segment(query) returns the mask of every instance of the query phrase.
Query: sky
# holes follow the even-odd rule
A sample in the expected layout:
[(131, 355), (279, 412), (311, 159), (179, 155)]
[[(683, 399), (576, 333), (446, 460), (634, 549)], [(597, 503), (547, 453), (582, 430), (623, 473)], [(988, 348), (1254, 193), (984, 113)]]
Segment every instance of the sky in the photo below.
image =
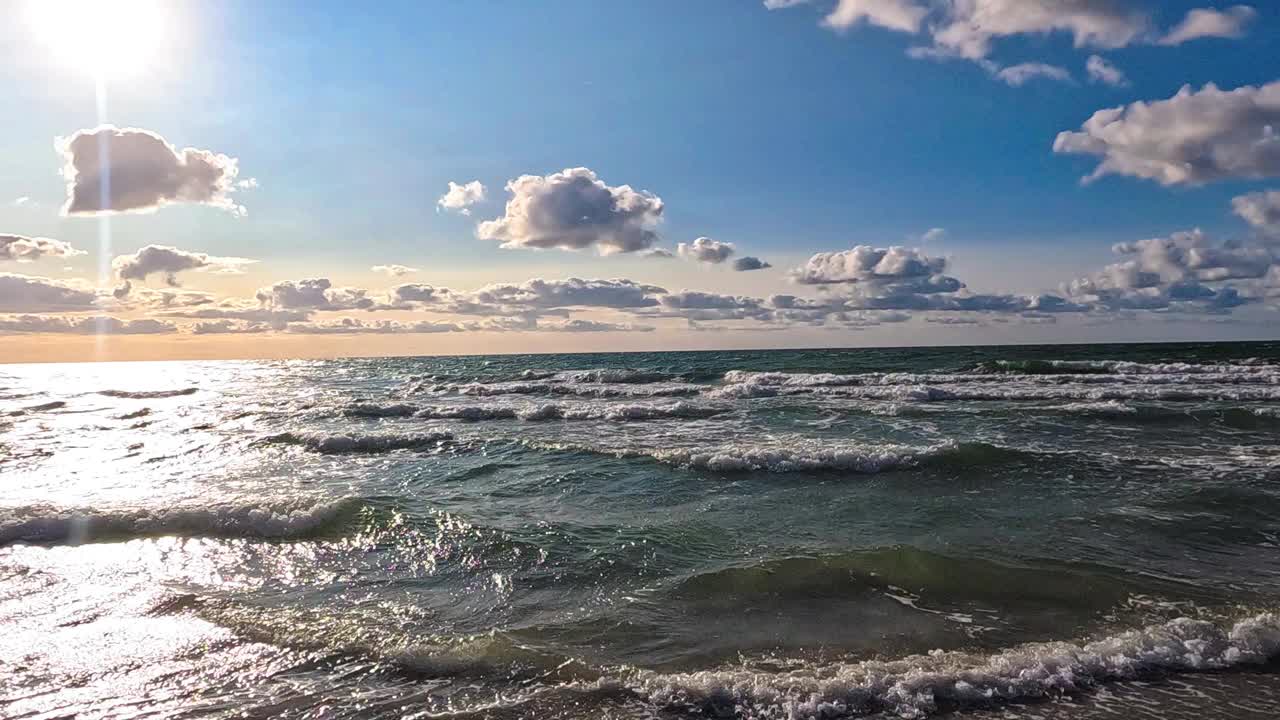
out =
[(740, 348), (1261, 339), (1280, 335), (1280, 4), (1161, 0), (721, 0), (628, 3), (589, 1), (426, 3), (207, 3), (155, 0), (16, 0), (0, 9), (0, 96), (9, 99), (0, 151), (0, 362)]

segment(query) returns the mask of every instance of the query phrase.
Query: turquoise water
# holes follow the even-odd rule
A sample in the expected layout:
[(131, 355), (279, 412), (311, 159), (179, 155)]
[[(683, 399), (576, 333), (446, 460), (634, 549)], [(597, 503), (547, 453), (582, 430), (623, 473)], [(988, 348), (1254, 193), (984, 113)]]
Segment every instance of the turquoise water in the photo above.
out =
[(929, 716), (1273, 718), (1280, 699), (1280, 538), (1280, 343), (557, 355), (268, 362), (137, 363), (0, 367), (0, 715), (7, 717), (925, 717)]

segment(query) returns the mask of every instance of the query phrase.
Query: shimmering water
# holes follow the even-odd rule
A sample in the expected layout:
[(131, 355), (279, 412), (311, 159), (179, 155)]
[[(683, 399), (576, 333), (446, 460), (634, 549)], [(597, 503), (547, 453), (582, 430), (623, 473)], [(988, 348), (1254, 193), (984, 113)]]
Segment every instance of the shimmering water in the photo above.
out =
[(740, 717), (1275, 718), (1280, 701), (1280, 433), (1280, 343), (1245, 344), (626, 354), (307, 361), (0, 366), (0, 717)]

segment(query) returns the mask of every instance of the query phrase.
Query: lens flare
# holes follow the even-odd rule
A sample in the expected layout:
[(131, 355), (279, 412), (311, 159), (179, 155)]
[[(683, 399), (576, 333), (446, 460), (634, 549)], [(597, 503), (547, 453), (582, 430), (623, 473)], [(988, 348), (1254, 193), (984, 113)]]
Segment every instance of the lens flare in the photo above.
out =
[(55, 60), (73, 70), (86, 73), (97, 78), (119, 78), (135, 75), (154, 63), (170, 36), (168, 15), (163, 5), (155, 0), (27, 0), (26, 15), (32, 32), (38, 41), (47, 47)]

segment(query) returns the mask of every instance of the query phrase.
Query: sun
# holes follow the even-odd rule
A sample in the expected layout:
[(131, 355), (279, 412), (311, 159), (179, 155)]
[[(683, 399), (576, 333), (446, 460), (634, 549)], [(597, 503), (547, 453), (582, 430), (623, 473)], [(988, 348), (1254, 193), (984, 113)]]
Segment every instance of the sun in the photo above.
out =
[(160, 51), (169, 39), (169, 17), (163, 3), (157, 0), (26, 0), (26, 14), (31, 30), (39, 42), (47, 47), (56, 60), (73, 70), (85, 73), (100, 80), (117, 78), (138, 73), (157, 61)]

